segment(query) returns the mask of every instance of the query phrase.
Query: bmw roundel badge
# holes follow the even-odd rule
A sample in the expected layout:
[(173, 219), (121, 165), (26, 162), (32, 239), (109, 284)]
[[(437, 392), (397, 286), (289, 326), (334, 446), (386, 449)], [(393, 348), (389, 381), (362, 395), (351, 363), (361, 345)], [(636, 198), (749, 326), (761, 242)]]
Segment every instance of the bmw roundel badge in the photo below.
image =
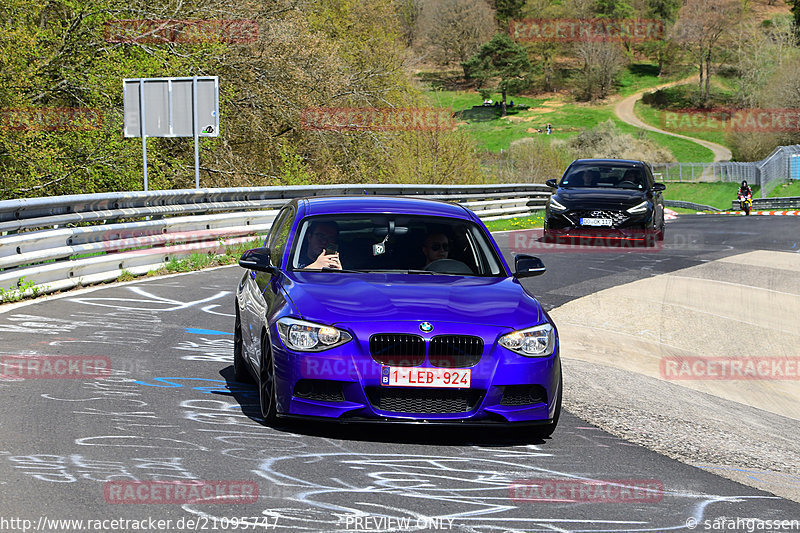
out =
[(424, 322), (420, 323), (419, 328), (421, 331), (427, 333), (432, 331), (433, 329), (433, 325), (429, 322), (425, 321), (427, 322)]

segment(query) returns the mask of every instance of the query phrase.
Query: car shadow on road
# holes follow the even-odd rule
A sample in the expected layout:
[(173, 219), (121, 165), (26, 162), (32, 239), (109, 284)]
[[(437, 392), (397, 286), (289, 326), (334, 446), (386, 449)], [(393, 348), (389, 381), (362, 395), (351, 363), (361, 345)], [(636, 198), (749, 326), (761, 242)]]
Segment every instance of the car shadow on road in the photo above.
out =
[[(269, 427), (277, 431), (319, 438), (369, 442), (457, 446), (505, 447), (531, 444), (538, 445), (547, 444), (549, 438), (543, 439), (536, 435), (533, 427), (510, 428), (490, 423), (482, 426), (442, 426), (424, 423), (400, 423), (352, 422), (342, 423), (337, 421), (311, 420), (280, 420)], [(220, 370), (220, 374), (226, 381), (230, 396), (240, 404), (243, 414), (258, 424), (264, 426), (258, 402), (258, 391), (255, 384), (238, 382), (234, 377), (233, 365)]]

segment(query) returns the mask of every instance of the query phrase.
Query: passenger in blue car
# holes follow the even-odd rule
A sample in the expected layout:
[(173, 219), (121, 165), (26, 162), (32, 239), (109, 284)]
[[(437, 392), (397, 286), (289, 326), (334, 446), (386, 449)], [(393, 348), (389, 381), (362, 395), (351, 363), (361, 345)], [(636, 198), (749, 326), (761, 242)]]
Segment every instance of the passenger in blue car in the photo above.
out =
[(426, 258), (425, 267), (434, 261), (448, 258), (449, 248), (449, 244), (448, 237), (442, 233), (435, 232), (427, 235), (422, 247), (422, 251)]
[(298, 268), (309, 269), (319, 269), (328, 268), (340, 270), (342, 269), (337, 246), (338, 231), (338, 227), (336, 223), (332, 221), (312, 222), (308, 230), (306, 242), (298, 263)]

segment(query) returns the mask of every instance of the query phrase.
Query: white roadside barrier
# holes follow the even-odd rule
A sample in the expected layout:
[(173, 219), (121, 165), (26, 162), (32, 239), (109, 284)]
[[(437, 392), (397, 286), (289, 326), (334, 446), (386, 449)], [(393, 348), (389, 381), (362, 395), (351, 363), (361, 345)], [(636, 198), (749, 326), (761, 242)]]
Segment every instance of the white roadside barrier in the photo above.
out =
[(170, 261), (199, 253), (223, 254), (225, 247), (255, 239), (267, 233), (279, 207), (291, 199), (298, 196), (357, 194), (376, 195), (411, 195), (460, 203), (476, 212), (484, 221), (528, 215), (544, 207), (551, 190), (547, 186), (534, 184), (452, 186), (436, 185), (352, 185), (213, 189), (112, 193), (0, 201), (0, 288), (5, 299), (53, 292), (117, 279), (124, 271), (136, 275), (159, 269)]

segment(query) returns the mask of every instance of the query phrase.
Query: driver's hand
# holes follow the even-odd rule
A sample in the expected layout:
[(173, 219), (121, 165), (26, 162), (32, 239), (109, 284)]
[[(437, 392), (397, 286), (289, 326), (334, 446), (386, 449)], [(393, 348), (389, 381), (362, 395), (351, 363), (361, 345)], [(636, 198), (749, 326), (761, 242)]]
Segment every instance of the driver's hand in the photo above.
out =
[(304, 268), (311, 269), (318, 269), (327, 268), (341, 270), (342, 268), (338, 252), (331, 255), (326, 255), (324, 249), (313, 263)]

